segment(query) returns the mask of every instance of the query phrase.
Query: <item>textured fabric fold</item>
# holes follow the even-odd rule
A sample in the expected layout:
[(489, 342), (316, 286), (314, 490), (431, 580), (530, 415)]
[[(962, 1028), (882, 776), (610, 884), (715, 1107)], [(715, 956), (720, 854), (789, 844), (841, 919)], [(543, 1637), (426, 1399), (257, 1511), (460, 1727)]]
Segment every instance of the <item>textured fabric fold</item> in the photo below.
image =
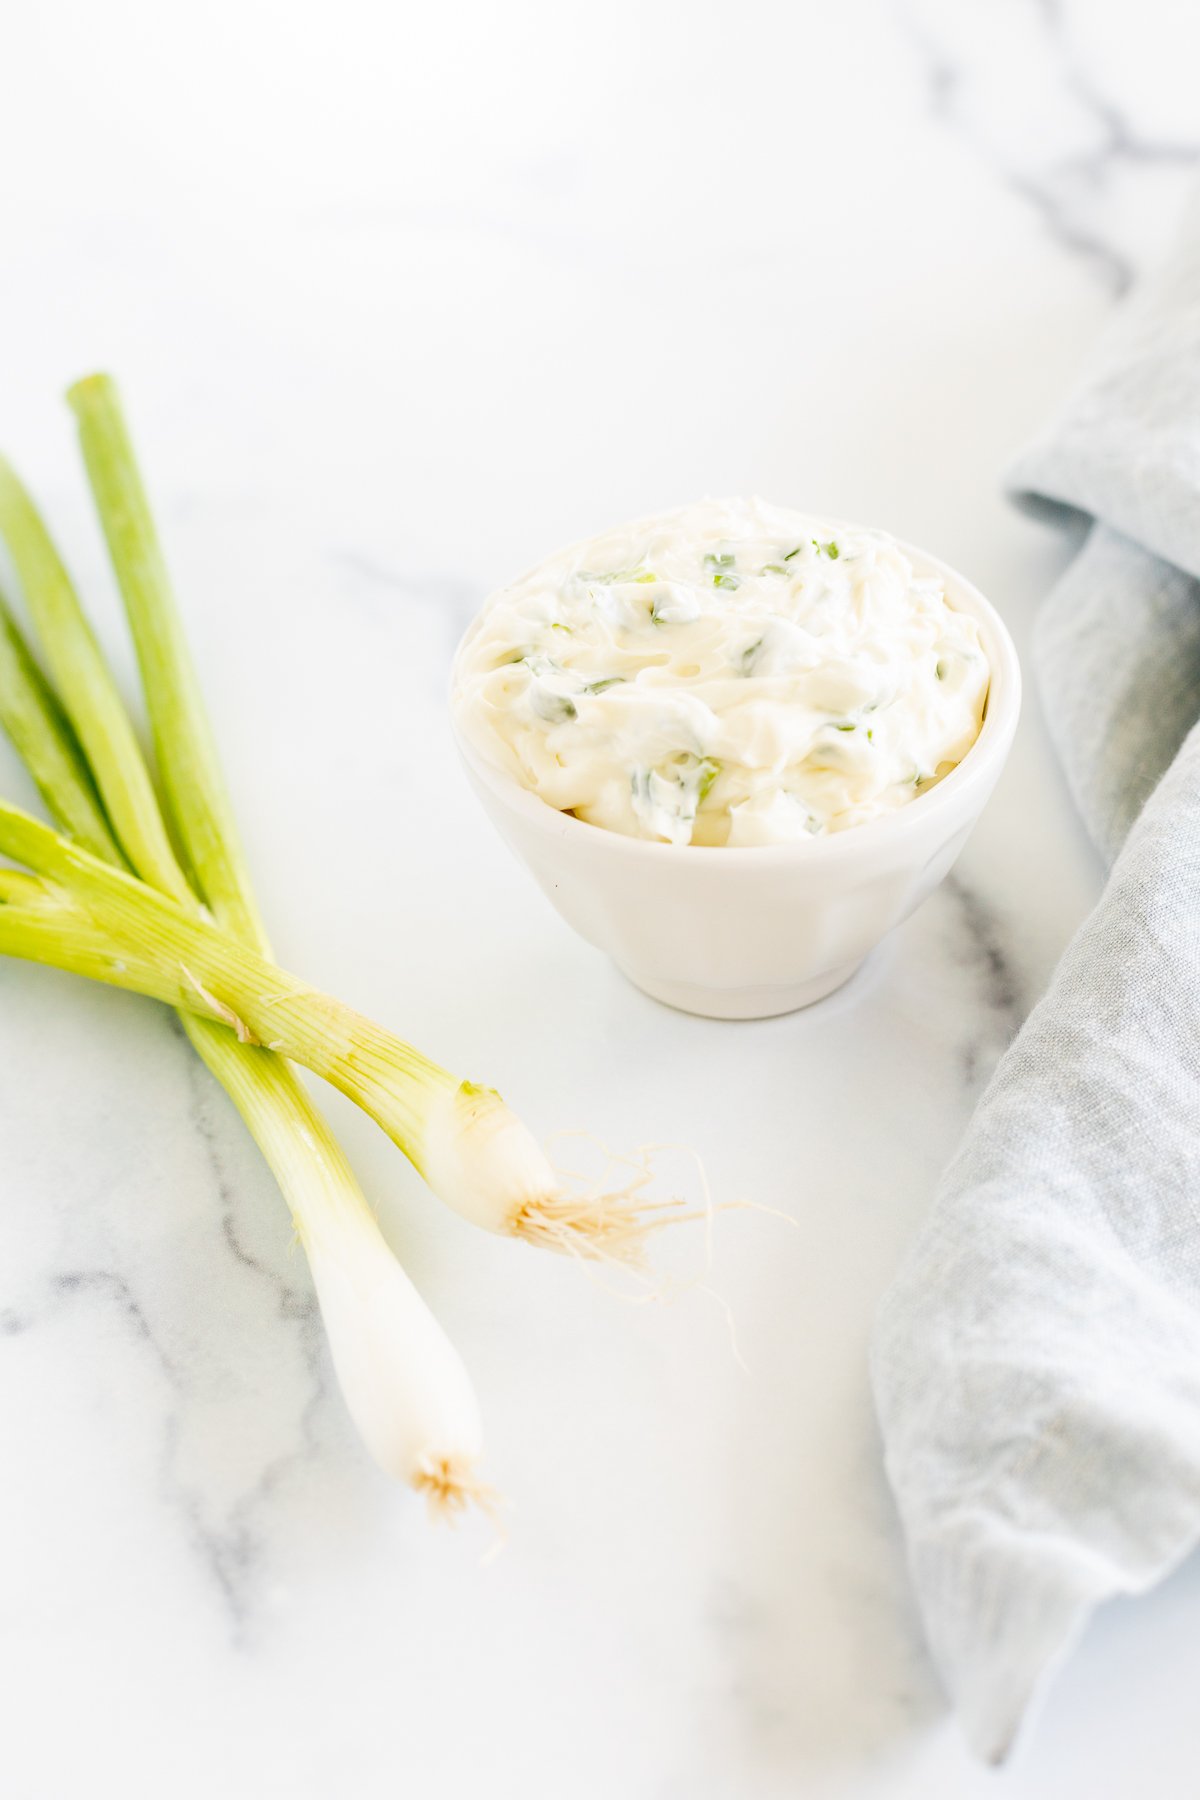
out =
[(1049, 426), (1016, 461), (1009, 473), (1009, 487), (1017, 501), (1042, 512), (1048, 504), (1065, 505), (1096, 518), (1177, 568), (1200, 578), (1200, 522), (1195, 505), (1200, 486), (1200, 189), (1185, 217), (1173, 252), (1158, 270), (1132, 293), (1101, 342), (1087, 375)]
[(1156, 1583), (1200, 1542), (1200, 727), (1200, 264), (1200, 212), (1192, 213), (1181, 249), (1117, 323), (1085, 385), (1014, 471), (1019, 495), (1091, 513), (1094, 522), (1081, 552), (1042, 610), (1035, 641), (1041, 699), (1074, 796), (1111, 870), (1102, 899), (1068, 948), (1047, 992), (1002, 1060), (937, 1194), (931, 1216), (882, 1305), (873, 1343), (872, 1373), (885, 1450), (931, 1648), (977, 1752), (999, 1761), (1100, 1601)]
[(1200, 711), (1200, 582), (1103, 525), (1094, 524), (1083, 549), (1041, 609), (1034, 632), (1038, 686), (1049, 727), (1075, 801), (1099, 850), (1111, 862)]

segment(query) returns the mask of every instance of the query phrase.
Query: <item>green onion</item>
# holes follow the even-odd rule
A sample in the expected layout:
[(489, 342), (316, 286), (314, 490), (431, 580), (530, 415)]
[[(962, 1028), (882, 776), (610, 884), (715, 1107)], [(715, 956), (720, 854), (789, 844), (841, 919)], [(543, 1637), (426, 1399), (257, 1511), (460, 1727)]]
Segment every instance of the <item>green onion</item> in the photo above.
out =
[[(482, 1447), (478, 1404), (461, 1360), (390, 1250), (342, 1152), (290, 1065), (268, 1052), (241, 1043), (225, 1026), (186, 1012), (181, 1017), (192, 1044), (235, 1102), (288, 1202), (296, 1231), (308, 1255), (341, 1387), (364, 1442), (382, 1467), (426, 1494), (434, 1511), (452, 1513), (483, 1492), (472, 1473)], [(32, 772), (49, 810), (101, 859), (124, 866), (94, 784), (62, 708), (39, 671), (10, 614), (0, 635), (0, 721)], [(74, 969), (103, 981), (113, 972), (113, 948), (59, 887), (8, 869), (0, 874), (0, 937), (23, 945), (21, 953), (42, 961), (60, 961), (66, 940), (75, 941)], [(54, 610), (38, 604), (59, 666), (76, 667), (86, 623), (77, 602), (67, 604), (60, 589)], [(76, 694), (85, 732), (95, 740), (98, 716), (112, 725), (122, 705), (99, 653), (90, 660), (89, 682)], [(135, 744), (139, 770), (127, 765), (118, 791), (151, 791)], [(107, 740), (128, 747), (132, 739), (111, 731)], [(170, 886), (185, 885), (177, 869)]]
[(652, 572), (639, 567), (605, 572), (583, 570), (577, 571), (576, 578), (584, 583), (594, 585), (613, 585), (631, 583), (646, 584), (656, 582), (657, 576)]
[(705, 553), (703, 560), (704, 567), (712, 571), (712, 582), (714, 587), (735, 590), (740, 586), (740, 578), (731, 572), (736, 566), (735, 554), (726, 552), (720, 553)]
[[(349, 1409), (367, 1446), (382, 1467), (425, 1493), (435, 1511), (454, 1512), (480, 1491), (472, 1473), (482, 1445), (477, 1401), (460, 1359), (386, 1244), (344, 1154), (289, 1065), (268, 1052), (242, 1044), (223, 1026), (187, 1013), (182, 1021), (194, 1046), (231, 1096), (281, 1187), (311, 1266), (335, 1364)], [(39, 961), (61, 962), (67, 938), (75, 944), (71, 967), (102, 981), (112, 973), (113, 947), (60, 888), (15, 870), (0, 873), (0, 941)], [(0, 664), (0, 722), (18, 742), (12, 727), (46, 696), (29, 663), (14, 680), (12, 664)], [(42, 788), (48, 805), (56, 815), (71, 815), (92, 802), (90, 779), (63, 759), (60, 776)], [(70, 748), (66, 722), (44, 712), (45, 731), (29, 754), (31, 770), (52, 768), (55, 745), (65, 760)]]
[(532, 692), (531, 701), (534, 712), (548, 723), (563, 723), (573, 721), (577, 716), (577, 708), (571, 699), (535, 685)]
[(700, 764), (699, 769), (698, 798), (698, 805), (702, 805), (712, 788), (721, 770), (720, 762), (705, 758)]
[[(397, 1037), (276, 968), (262, 953), (262, 931), (239, 850), (226, 834), (228, 808), (149, 514), (111, 382), (95, 377), (72, 390), (90, 475), (152, 698), (156, 740), (170, 769), (173, 821), (195, 878), (219, 925), (202, 916), (178, 865), (153, 843), (156, 803), (130, 728), (64, 572), (26, 496), (22, 526), (52, 581), (54, 648), (65, 671), (88, 649), (87, 678), (59, 686), (112, 824), (117, 823), (112, 795), (123, 802), (126, 829), (117, 832), (128, 861), (145, 880), (129, 876), (11, 807), (0, 806), (0, 850), (59, 890), (56, 906), (0, 908), (0, 951), (48, 963), (155, 997), (225, 1029), (223, 1040), (278, 1052), (329, 1080), (376, 1118), (443, 1200), (477, 1225), (572, 1254), (639, 1263), (649, 1234), (667, 1222), (662, 1207), (639, 1199), (640, 1181), (610, 1193), (580, 1195), (561, 1181), (530, 1133), (492, 1089), (462, 1081)], [(103, 722), (116, 748), (95, 727)]]

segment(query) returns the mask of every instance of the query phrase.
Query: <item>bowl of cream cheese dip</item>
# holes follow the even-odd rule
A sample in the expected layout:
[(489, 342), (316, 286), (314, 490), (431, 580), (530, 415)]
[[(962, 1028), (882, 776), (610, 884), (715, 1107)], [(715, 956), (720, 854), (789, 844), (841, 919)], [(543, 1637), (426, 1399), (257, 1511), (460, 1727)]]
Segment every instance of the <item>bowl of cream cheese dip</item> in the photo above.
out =
[(833, 992), (945, 876), (993, 789), (1011, 745), (1021, 700), (1018, 659), (1002, 620), (975, 587), (938, 559), (879, 530), (820, 519), (758, 500), (710, 500), (627, 525), (562, 550), (491, 596), (461, 642), (450, 695), (455, 733), (471, 782), (493, 822), (566, 920), (649, 994), (673, 1006), (714, 1017), (749, 1018), (788, 1012)]

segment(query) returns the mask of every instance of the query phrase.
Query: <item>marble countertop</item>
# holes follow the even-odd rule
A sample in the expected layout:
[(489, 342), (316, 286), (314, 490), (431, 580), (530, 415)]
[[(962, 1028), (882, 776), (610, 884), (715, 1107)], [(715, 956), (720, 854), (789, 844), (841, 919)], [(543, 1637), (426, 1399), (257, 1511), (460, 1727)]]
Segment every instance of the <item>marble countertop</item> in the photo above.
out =
[[(487, 587), (564, 540), (705, 493), (750, 491), (886, 526), (961, 566), (999, 605), (1026, 653), (1034, 610), (1070, 547), (1005, 506), (999, 478), (1173, 218), (1196, 160), (1194, 16), (1164, 0), (698, 5), (626, 0), (584, 12), (536, 0), (406, 13), (360, 2), (283, 14), (264, 0), (206, 8), (203, 24), (145, 0), (49, 0), (14, 23), (0, 146), (21, 184), (6, 195), (4, 445), (41, 493), (125, 673), (130, 664), (58, 391), (97, 364), (123, 377), (280, 958), (383, 1018), (454, 1067), (496, 1083), (536, 1127), (695, 1145), (721, 1199), (747, 1196), (796, 1220), (739, 1212), (719, 1220), (710, 1285), (735, 1318), (747, 1372), (732, 1358), (723, 1305), (698, 1287), (664, 1307), (630, 1306), (580, 1269), (477, 1234), (440, 1210), (382, 1137), (340, 1103), (333, 1110), (387, 1229), (478, 1378), (493, 1479), (510, 1499), (504, 1553), (483, 1565), (487, 1526), (439, 1532), (364, 1460), (333, 1388), (304, 1263), (258, 1155), (163, 1010), (31, 968), (0, 966), (0, 1443), (0, 1632), (4, 1789), (15, 1800), (92, 1795), (380, 1800), (409, 1790), (461, 1800), (950, 1800), (1193, 1795), (1200, 1570), (1102, 1616), (1062, 1679), (1024, 1760), (998, 1779), (970, 1763), (921, 1644), (871, 1411), (864, 1356), (873, 1311), (989, 1072), (1098, 890), (1099, 873), (1053, 763), (1034, 692), (1004, 782), (951, 879), (842, 994), (803, 1015), (725, 1026), (660, 1010), (571, 935), (489, 833), (451, 755), (442, 699), (451, 646)], [(27, 793), (6, 752), (3, 791)]]

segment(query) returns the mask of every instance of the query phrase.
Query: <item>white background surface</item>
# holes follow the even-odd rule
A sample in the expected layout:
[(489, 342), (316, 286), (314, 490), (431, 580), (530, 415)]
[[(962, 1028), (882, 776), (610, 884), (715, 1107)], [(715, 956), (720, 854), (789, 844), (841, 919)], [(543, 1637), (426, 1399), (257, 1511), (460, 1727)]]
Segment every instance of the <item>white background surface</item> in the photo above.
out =
[(1040, 990), (1100, 879), (1049, 754), (1035, 693), (1002, 788), (948, 885), (843, 995), (801, 1017), (737, 1028), (658, 1010), (570, 935), (485, 830), (451, 757), (441, 698), (452, 642), (486, 589), (563, 540), (703, 493), (747, 491), (884, 525), (957, 563), (1000, 606), (1025, 650), (1032, 611), (1070, 546), (1012, 514), (999, 494), (1002, 466), (1066, 386), (1119, 291), (1165, 234), (1191, 173), (1198, 26), (1189, 5), (851, 0), (835, 5), (387, 6), (47, 4), (9, 19), (0, 145), (3, 444), (45, 499), (112, 649), (129, 665), (59, 390), (97, 365), (123, 379), (281, 958), (393, 1024), (464, 1074), (496, 1082), (538, 1129), (586, 1125), (614, 1143), (679, 1140), (702, 1151), (719, 1198), (750, 1196), (798, 1221), (736, 1214), (720, 1223), (713, 1283), (733, 1310), (750, 1375), (733, 1362), (720, 1309), (698, 1290), (661, 1309), (624, 1305), (574, 1268), (477, 1235), (440, 1211), (378, 1133), (334, 1109), (390, 1233), (475, 1372), (488, 1418), (490, 1475), (510, 1498), (506, 1552), (484, 1569), (487, 1528), (440, 1534), (363, 1460), (330, 1383), (305, 1270), (266, 1172), (167, 1017), (148, 1004), (19, 967), (0, 967), (0, 1672), (3, 1790), (15, 1800), (173, 1795), (727, 1800), (1193, 1795), (1200, 1603), (1197, 1569), (1097, 1622), (1019, 1766), (996, 1778), (969, 1763), (925, 1656), (881, 1467), (863, 1362), (872, 1311), (996, 1056)]

